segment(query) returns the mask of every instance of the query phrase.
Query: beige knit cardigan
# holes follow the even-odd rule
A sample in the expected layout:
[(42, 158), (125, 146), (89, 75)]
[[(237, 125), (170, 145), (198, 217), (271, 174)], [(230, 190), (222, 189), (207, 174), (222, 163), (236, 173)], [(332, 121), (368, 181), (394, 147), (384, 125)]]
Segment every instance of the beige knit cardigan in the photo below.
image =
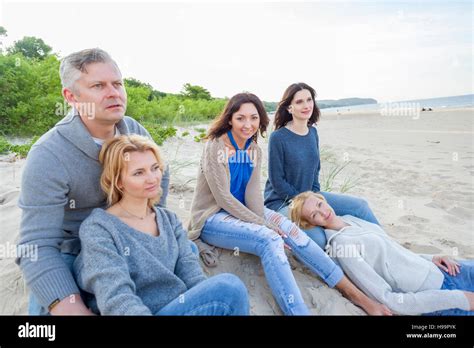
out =
[(262, 151), (254, 140), (249, 147), (249, 149), (254, 167), (245, 192), (245, 199), (246, 205), (244, 205), (231, 194), (230, 189), (230, 174), (224, 141), (222, 137), (207, 141), (204, 148), (201, 159), (197, 178), (197, 182), (191, 207), (191, 216), (188, 228), (188, 234), (191, 241), (199, 238), (202, 229), (207, 219), (214, 214), (223, 209), (231, 215), (243, 221), (262, 225), (266, 225), (264, 218), (264, 208), (263, 195), (260, 186), (260, 182)]

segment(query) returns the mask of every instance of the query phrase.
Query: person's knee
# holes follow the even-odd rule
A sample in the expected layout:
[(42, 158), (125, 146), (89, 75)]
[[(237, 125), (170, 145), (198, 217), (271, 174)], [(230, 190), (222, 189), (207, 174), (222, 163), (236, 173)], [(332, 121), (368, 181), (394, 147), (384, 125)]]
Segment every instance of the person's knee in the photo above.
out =
[(215, 290), (218, 290), (223, 293), (247, 294), (247, 290), (245, 286), (239, 277), (233, 274), (229, 273), (223, 273), (217, 275), (213, 277)]
[(213, 290), (227, 301), (230, 303), (231, 307), (238, 308), (242, 312), (248, 312), (248, 291), (245, 285), (239, 277), (233, 274), (227, 273), (223, 273), (213, 277), (214, 279), (214, 283)]
[(318, 226), (319, 227), (314, 227), (310, 229), (303, 231), (307, 234), (309, 238), (315, 242), (319, 247), (324, 250), (327, 242), (327, 239), (325, 234), (324, 229)]
[(257, 249), (257, 254), (261, 259), (272, 260), (274, 263), (277, 259), (282, 265), (288, 263), (288, 259), (285, 253), (284, 247), (285, 243), (282, 237), (278, 234), (268, 228), (268, 232), (265, 237), (261, 239), (259, 247)]
[(261, 234), (258, 242), (260, 245), (260, 253), (258, 254), (262, 254), (265, 252), (270, 251), (274, 252), (279, 249), (283, 249), (284, 245), (284, 242), (282, 237), (276, 232), (266, 227), (265, 227)]
[(358, 206), (363, 209), (367, 209), (369, 208), (369, 204), (367, 200), (363, 198), (357, 198)]
[(355, 198), (355, 207), (354, 207), (359, 213), (359, 215), (363, 215), (369, 212), (370, 210), (369, 204), (367, 200), (363, 198)]
[(362, 198), (357, 198), (356, 204), (358, 205), (354, 208), (354, 215), (364, 220), (380, 225), (379, 221), (378, 221), (369, 205), (368, 201)]

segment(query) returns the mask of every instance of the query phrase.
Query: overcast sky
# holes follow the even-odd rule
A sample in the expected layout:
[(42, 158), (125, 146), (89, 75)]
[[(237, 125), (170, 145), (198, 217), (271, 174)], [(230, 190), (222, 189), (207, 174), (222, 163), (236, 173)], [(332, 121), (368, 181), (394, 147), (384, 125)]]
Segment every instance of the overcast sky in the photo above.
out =
[(41, 1), (12, 1), (0, 0), (0, 25), (7, 29), (8, 35), (4, 47), (25, 36), (41, 37), (60, 57), (84, 48), (99, 47), (108, 51), (118, 63), (125, 77), (133, 77), (150, 84), (160, 91), (177, 93), (186, 82), (204, 86), (216, 97), (230, 96), (244, 90), (254, 92), (264, 100), (278, 101), (286, 87), (293, 82), (304, 81), (316, 89), (319, 99), (336, 99), (350, 97), (372, 97), (380, 101), (391, 101), (468, 94), (473, 93), (473, 11), (471, 1), (390, 1), (378, 1), (236, 2), (223, 1), (215, 2), (191, 1), (178, 3), (156, 2), (106, 1), (99, 3), (88, 1), (45, 2)]

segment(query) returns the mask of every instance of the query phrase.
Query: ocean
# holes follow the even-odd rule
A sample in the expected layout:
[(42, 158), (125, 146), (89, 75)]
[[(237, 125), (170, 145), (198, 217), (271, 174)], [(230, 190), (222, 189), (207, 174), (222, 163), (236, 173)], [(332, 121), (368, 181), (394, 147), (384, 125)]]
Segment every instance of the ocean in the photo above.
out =
[(466, 95), (423, 99), (407, 100), (401, 101), (372, 104), (356, 105), (340, 107), (334, 107), (321, 109), (321, 111), (325, 113), (352, 110), (365, 110), (369, 111), (374, 110), (387, 108), (389, 106), (393, 107), (397, 105), (407, 105), (416, 106), (418, 108), (430, 108), (434, 109), (447, 108), (451, 108), (474, 107), (474, 94), (470, 94)]

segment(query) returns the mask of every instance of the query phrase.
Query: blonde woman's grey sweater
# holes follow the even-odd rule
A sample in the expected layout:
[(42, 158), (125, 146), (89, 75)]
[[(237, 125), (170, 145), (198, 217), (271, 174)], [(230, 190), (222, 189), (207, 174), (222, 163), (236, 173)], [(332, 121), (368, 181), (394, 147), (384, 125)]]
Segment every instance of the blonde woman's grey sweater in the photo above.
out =
[[(206, 279), (202, 271), (197, 257), (192, 251), (185, 231), (176, 215), (168, 210), (161, 208), (154, 208), (160, 236), (155, 237), (132, 228), (116, 217), (101, 209), (95, 209), (81, 226), (79, 234), (81, 239), (82, 249), (74, 264), (74, 270), (78, 284), (83, 290), (94, 295), (99, 312), (103, 315), (154, 315), (167, 304), (200, 282)], [(95, 302), (87, 304), (95, 309)]]
[[(80, 225), (88, 216), (94, 208), (105, 207), (106, 198), (100, 187), (100, 177), (102, 168), (98, 160), (100, 148), (94, 141), (78, 114), (71, 112), (36, 142), (29, 152), (22, 176), (21, 190), (18, 204), (22, 211), (19, 246), (23, 248), (33, 248), (38, 251), (34, 258), (28, 257), (19, 257), (16, 261), (22, 270), (26, 283), (40, 304), (46, 309), (56, 299), (61, 300), (79, 291), (71, 271), (62, 258), (61, 253), (78, 254), (80, 249), (78, 234)], [(121, 134), (137, 134), (150, 137), (145, 128), (132, 118), (126, 116), (115, 125)], [(159, 205), (164, 205), (169, 181), (169, 171), (165, 171), (162, 182), (163, 195)]]
[(432, 255), (418, 255), (403, 247), (391, 239), (380, 226), (349, 215), (341, 217), (349, 226), (337, 231), (326, 229), (327, 244), (326, 249), (339, 263), (346, 274), (359, 288), (374, 299), (386, 305), (395, 313), (409, 315), (415, 315), (454, 308), (469, 310), (469, 303), (465, 295), (459, 290), (440, 290), (444, 280), (444, 275), (432, 261)]

